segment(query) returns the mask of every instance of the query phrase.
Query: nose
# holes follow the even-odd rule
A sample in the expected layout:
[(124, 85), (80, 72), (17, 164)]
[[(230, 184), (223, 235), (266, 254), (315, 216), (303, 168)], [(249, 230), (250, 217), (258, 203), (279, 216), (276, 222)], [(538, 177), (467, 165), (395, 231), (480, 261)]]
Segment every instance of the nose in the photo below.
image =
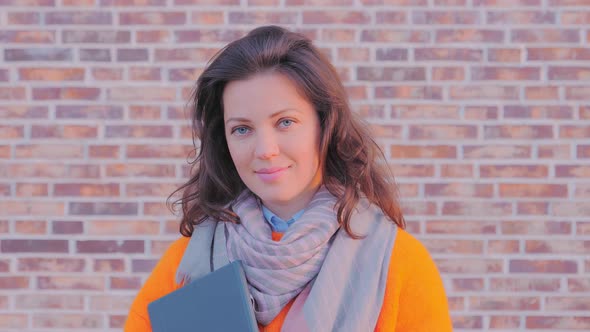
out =
[(257, 158), (262, 159), (268, 159), (278, 155), (279, 151), (279, 145), (277, 139), (274, 134), (269, 132), (259, 131), (257, 136), (255, 154)]

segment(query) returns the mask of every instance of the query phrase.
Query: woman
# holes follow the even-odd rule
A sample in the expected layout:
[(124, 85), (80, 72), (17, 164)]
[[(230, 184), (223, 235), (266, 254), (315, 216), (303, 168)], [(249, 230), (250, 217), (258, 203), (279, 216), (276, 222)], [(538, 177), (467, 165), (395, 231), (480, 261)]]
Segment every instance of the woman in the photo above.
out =
[(203, 231), (199, 227), (213, 223), (223, 236), (222, 248), (230, 261), (241, 260), (255, 304), (255, 313), (260, 330), (268, 331), (452, 331), (445, 292), (437, 269), (425, 248), (403, 229), (405, 225), (387, 169), (380, 168), (377, 162), (383, 155), (376, 144), (350, 110), (345, 91), (332, 65), (305, 37), (275, 26), (256, 28), (246, 36), (229, 44), (219, 52), (198, 79), (194, 96), (193, 130), (201, 143), (193, 177), (183, 186), (181, 233), (183, 237), (172, 244), (159, 262), (133, 302), (125, 327), (125, 331), (151, 331), (147, 309), (148, 303), (169, 293), (198, 276), (194, 267), (209, 262), (209, 257), (197, 251)]

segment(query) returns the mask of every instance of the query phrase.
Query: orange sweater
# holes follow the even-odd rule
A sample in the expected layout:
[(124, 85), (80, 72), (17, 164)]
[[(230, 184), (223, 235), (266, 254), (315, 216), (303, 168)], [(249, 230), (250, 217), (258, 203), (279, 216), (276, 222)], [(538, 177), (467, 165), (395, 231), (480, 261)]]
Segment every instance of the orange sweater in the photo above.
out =
[[(415, 238), (404, 230), (399, 229), (391, 257), (384, 300), (375, 331), (393, 331), (397, 332), (408, 331), (437, 331), (442, 332), (453, 331), (445, 291), (438, 271), (432, 259), (424, 246)], [(183, 237), (171, 244), (148, 278), (132, 304), (124, 329), (125, 332), (150, 332), (151, 328), (147, 311), (147, 304), (181, 287), (175, 281), (176, 271), (190, 239)], [(293, 301), (290, 302), (268, 326), (259, 326), (261, 331), (279, 332)], [(273, 234), (273, 239), (277, 240), (281, 237)]]

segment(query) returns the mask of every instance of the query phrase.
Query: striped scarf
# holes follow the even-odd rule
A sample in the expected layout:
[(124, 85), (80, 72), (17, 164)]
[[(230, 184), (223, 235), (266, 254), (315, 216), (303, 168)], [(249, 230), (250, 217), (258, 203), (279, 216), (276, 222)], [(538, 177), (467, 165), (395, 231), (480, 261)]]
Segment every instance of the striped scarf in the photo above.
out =
[(304, 289), (318, 274), (331, 245), (331, 241), (339, 226), (334, 209), (336, 198), (322, 186), (315, 195), (299, 220), (290, 226), (280, 241), (272, 241), (271, 236), (271, 229), (264, 219), (259, 202), (252, 194), (241, 197), (233, 207), (234, 212), (240, 217), (241, 224), (225, 223), (227, 235), (227, 252), (230, 261), (241, 260), (248, 281), (251, 294), (255, 301), (255, 314), (258, 321), (264, 325), (270, 323), (284, 307)]

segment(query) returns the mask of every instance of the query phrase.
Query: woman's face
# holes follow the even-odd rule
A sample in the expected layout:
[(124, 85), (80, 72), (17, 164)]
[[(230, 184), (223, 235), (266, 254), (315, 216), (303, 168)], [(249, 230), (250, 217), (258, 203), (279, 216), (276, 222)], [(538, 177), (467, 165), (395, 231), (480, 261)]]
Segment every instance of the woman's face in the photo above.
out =
[(265, 205), (281, 218), (287, 219), (307, 205), (321, 184), (322, 176), (320, 166), (319, 146), (321, 129), (317, 113), (311, 104), (296, 91), (296, 86), (284, 75), (277, 73), (261, 73), (244, 80), (230, 82), (225, 88), (223, 95), (225, 134), (230, 154), (240, 177), (247, 187), (262, 200)]

